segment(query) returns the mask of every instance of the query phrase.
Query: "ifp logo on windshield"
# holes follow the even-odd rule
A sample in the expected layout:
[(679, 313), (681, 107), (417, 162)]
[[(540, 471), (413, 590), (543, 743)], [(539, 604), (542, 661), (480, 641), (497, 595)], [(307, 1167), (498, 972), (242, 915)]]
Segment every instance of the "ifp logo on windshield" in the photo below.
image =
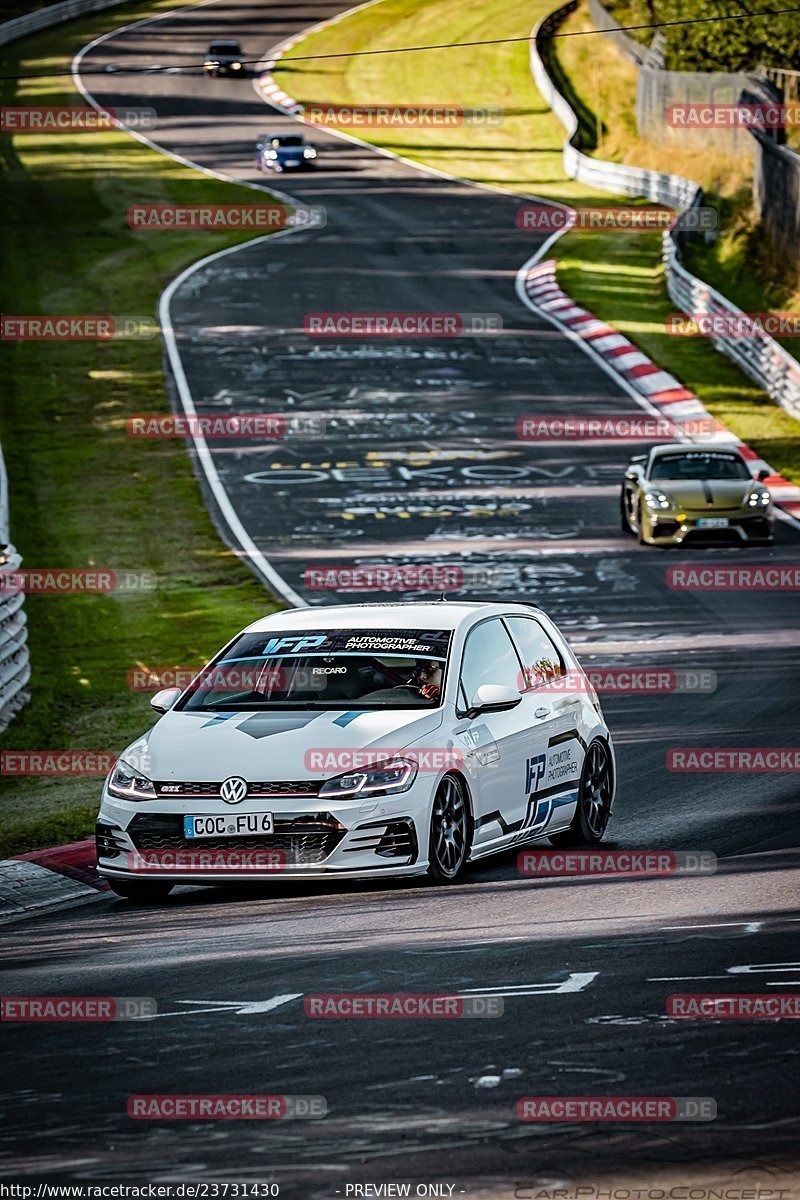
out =
[(528, 759), (526, 763), (526, 780), (525, 791), (529, 793), (538, 791), (541, 782), (544, 776), (546, 768), (546, 757), (543, 753)]

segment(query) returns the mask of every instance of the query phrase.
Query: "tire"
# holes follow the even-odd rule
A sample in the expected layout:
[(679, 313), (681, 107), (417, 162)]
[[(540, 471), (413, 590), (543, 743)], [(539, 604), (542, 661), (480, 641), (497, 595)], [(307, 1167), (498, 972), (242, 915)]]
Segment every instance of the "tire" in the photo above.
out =
[(468, 798), (465, 785), (459, 777), (451, 774), (444, 777), (438, 785), (432, 807), (428, 854), (429, 864), (427, 873), (429, 878), (437, 884), (454, 883), (461, 875), (468, 859), (472, 837), (472, 824)]
[(620, 497), (620, 524), (622, 532), (628, 534), (633, 533), (628, 519), (624, 489), (621, 490)]
[(637, 503), (637, 528), (636, 532), (637, 540), (640, 545), (646, 545), (647, 543), (644, 535), (643, 526), (643, 517), (641, 501), (640, 499)]
[(123, 898), (142, 903), (155, 903), (165, 900), (172, 890), (174, 885), (155, 881), (128, 881), (108, 879), (110, 889), (117, 895)]
[(610, 752), (604, 742), (595, 739), (587, 748), (580, 780), (576, 812), (569, 829), (549, 838), (550, 844), (560, 847), (576, 846), (601, 842), (611, 814), (611, 805), (613, 794), (613, 770)]

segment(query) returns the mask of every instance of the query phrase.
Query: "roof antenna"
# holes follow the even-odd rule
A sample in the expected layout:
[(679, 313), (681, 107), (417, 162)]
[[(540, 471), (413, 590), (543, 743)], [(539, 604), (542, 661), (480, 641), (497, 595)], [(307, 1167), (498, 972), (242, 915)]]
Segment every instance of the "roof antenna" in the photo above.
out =
[(446, 602), (447, 598), (445, 593), (444, 590), (441, 594), (440, 598), (440, 602)]

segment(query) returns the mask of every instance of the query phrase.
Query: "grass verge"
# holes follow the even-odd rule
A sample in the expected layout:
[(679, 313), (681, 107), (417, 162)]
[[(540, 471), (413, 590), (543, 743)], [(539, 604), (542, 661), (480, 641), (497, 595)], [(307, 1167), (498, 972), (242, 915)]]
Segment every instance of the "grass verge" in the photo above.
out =
[[(244, 564), (222, 544), (208, 515), (183, 441), (140, 441), (126, 436), (125, 417), (134, 412), (168, 411), (160, 337), (140, 341), (3, 343), (4, 396), (0, 433), (9, 476), (13, 538), (28, 567), (104, 567), (155, 572), (159, 583), (155, 591), (101, 596), (31, 596), (26, 600), (33, 676), (32, 700), (0, 739), (3, 749), (120, 750), (151, 723), (147, 695), (127, 688), (128, 672), (138, 666), (200, 665), (241, 626), (277, 606)], [(126, 223), (126, 209), (134, 202), (236, 203), (253, 193), (194, 173), (118, 131), (0, 137), (3, 182), (0, 211), (7, 238), (1, 300), (4, 314), (97, 314), (154, 316), (160, 291), (183, 267), (215, 250), (248, 239), (237, 233), (132, 230)], [(92, 832), (99, 791), (98, 779), (4, 777), (0, 805), (0, 856), (84, 837)], [(84, 105), (67, 78), (44, 73), (68, 70), (72, 53), (102, 31), (175, 5), (125, 7), (3, 47), (1, 74), (42, 73), (41, 79), (2, 83), (2, 104)]]
[[(500, 129), (486, 126), (368, 129), (356, 131), (362, 139), (405, 157), (467, 179), (567, 202), (605, 206), (611, 202), (608, 193), (595, 193), (565, 176), (561, 156), (564, 132), (531, 82), (526, 41), (396, 54), (301, 62), (301, 55), (346, 53), (403, 46), (527, 37), (534, 23), (553, 9), (553, 0), (431, 0), (385, 0), (303, 40), (282, 59), (275, 78), (288, 93), (305, 104), (424, 104), (501, 105), (506, 117)], [(657, 362), (697, 393), (709, 410), (787, 476), (800, 482), (799, 426), (705, 339), (672, 337), (665, 332), (664, 320), (674, 308), (665, 293), (659, 234), (614, 232), (573, 232), (556, 243), (560, 282), (576, 301), (619, 328)], [(628, 100), (634, 71), (610, 43), (600, 37), (559, 39), (556, 52), (578, 98), (590, 142), (594, 128), (600, 156), (624, 158), (635, 132)], [(719, 160), (704, 164), (702, 151), (689, 166), (707, 168), (726, 181), (718, 194), (734, 197), (744, 185), (741, 170), (729, 178), (730, 164)], [(650, 147), (645, 165), (678, 170), (672, 151), (665, 163), (663, 148)], [(569, 29), (589, 28), (587, 15), (581, 9), (570, 20)], [(726, 292), (723, 276), (708, 276), (709, 282)], [(595, 105), (601, 114), (598, 138)]]

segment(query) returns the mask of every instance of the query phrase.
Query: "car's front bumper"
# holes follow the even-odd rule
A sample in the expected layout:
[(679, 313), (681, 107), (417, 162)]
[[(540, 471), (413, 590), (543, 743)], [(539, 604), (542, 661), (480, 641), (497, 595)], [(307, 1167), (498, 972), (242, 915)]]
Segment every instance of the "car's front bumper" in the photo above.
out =
[[(654, 544), (669, 544), (680, 545), (685, 543), (735, 538), (742, 543), (767, 543), (773, 539), (774, 515), (771, 509), (764, 513), (750, 509), (724, 513), (695, 512), (662, 510), (649, 513), (646, 519), (645, 538)], [(726, 520), (726, 525), (710, 526), (704, 524), (709, 518)]]
[[(98, 871), (104, 877), (118, 879), (149, 879), (185, 883), (226, 883), (253, 880), (340, 877), (368, 877), (423, 873), (427, 867), (427, 847), (433, 779), (419, 776), (408, 791), (392, 796), (348, 800), (282, 795), (230, 807), (217, 798), (167, 797), (139, 803), (112, 797), (105, 788), (97, 824)], [(184, 837), (184, 815), (215, 815), (233, 819), (242, 810), (251, 813), (273, 813), (274, 831), (269, 835), (188, 838)]]

